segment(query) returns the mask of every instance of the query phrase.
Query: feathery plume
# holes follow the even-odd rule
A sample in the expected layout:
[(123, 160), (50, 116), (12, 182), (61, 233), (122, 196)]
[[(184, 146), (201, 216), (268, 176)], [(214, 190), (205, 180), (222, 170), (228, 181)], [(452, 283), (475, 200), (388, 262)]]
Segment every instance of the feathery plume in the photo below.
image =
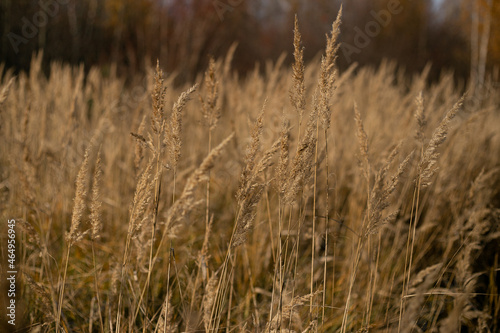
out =
[(413, 151), (401, 162), (396, 172), (387, 183), (386, 181), (387, 173), (390, 166), (399, 152), (401, 143), (394, 148), (383, 167), (379, 171), (376, 176), (374, 184), (370, 194), (368, 209), (368, 222), (363, 233), (364, 237), (377, 233), (381, 225), (391, 222), (397, 217), (398, 211), (389, 213), (383, 220), (382, 218), (383, 212), (389, 205), (389, 198), (396, 188), (400, 181), (402, 176), (406, 169), (413, 155)]
[(211, 56), (209, 62), (209, 67), (205, 74), (204, 83), (206, 89), (208, 89), (208, 96), (206, 102), (200, 94), (199, 98), (202, 105), (202, 113), (206, 124), (210, 130), (214, 130), (217, 125), (219, 119), (221, 115), (220, 107), (217, 106), (218, 99), (218, 95), (219, 83), (215, 75), (216, 65), (214, 60)]
[(416, 107), (415, 118), (417, 122), (417, 130), (415, 135), (415, 139), (423, 144), (425, 128), (427, 124), (427, 121), (424, 112), (424, 104), (423, 95), (421, 91), (416, 98), (415, 103), (416, 103)]
[(200, 165), (191, 175), (188, 179), (181, 195), (170, 208), (167, 213), (166, 222), (166, 229), (171, 228), (176, 222), (185, 217), (186, 213), (195, 205), (194, 196), (195, 190), (200, 183), (206, 180), (208, 171), (214, 167), (216, 159), (221, 155), (224, 148), (234, 136), (234, 133), (230, 135), (207, 155)]
[(170, 333), (177, 332), (177, 327), (178, 325), (173, 323), (173, 308), (171, 304), (171, 293), (168, 298), (166, 297), (161, 309), (161, 312), (156, 327), (155, 332), (164, 333)]
[(425, 293), (429, 291), (433, 286), (437, 279), (443, 263), (438, 263), (421, 270), (414, 279), (413, 278), (409, 292), (412, 296), (408, 302), (407, 308), (402, 319), (401, 327), (403, 328), (402, 332), (410, 332), (416, 329), (416, 325), (417, 319), (421, 316), (422, 306), (425, 300)]
[(465, 96), (462, 96), (448, 112), (440, 124), (435, 130), (423, 154), (423, 156), (420, 162), (418, 176), (422, 187), (426, 187), (431, 184), (430, 180), (438, 168), (436, 166), (439, 155), (438, 149), (446, 139), (449, 127), (451, 121), (462, 106)]
[(177, 165), (181, 155), (182, 139), (182, 112), (187, 102), (190, 100), (191, 96), (197, 88), (197, 84), (196, 84), (190, 88), (186, 91), (181, 94), (178, 99), (174, 104), (172, 111), (171, 118), (169, 123), (170, 127), (169, 131), (165, 137), (164, 144), (168, 139), (170, 142), (170, 150), (172, 165), (175, 168)]
[(245, 189), (245, 185), (250, 183), (249, 180), (252, 174), (252, 172), (255, 166), (255, 159), (258, 152), (260, 148), (260, 139), (263, 129), (263, 118), (265, 106), (266, 102), (261, 110), (255, 123), (251, 135), (251, 141), (249, 145), (246, 150), (245, 158), (244, 159), (245, 165), (241, 174), (239, 183), (240, 185), (236, 197), (238, 202), (242, 200), (243, 192)]
[(277, 171), (278, 189), (279, 193), (284, 194), (286, 190), (286, 186), (288, 175), (289, 153), (289, 141), (290, 133), (289, 122), (285, 115), (283, 111), (280, 133), (280, 156)]
[(297, 15), (295, 15), (294, 34), (294, 57), (295, 61), (293, 65), (292, 64), (293, 76), (292, 74), (293, 84), (289, 93), (290, 100), (295, 109), (298, 113), (301, 120), (305, 109), (306, 101), (305, 91), (304, 74), (305, 69), (304, 65), (303, 54), (303, 48), (301, 44), (301, 35), (299, 30), (298, 19)]
[(291, 302), (283, 306), (281, 313), (277, 313), (270, 322), (266, 326), (265, 332), (276, 332), (281, 327), (283, 323), (289, 322), (290, 320), (298, 310), (297, 308), (305, 304), (310, 301), (310, 299), (320, 293), (320, 291), (315, 291), (317, 292), (312, 293), (302, 296), (295, 296), (291, 301)]
[(276, 141), (271, 148), (266, 151), (262, 157), (251, 171), (251, 175), (244, 184), (240, 184), (238, 204), (240, 208), (234, 233), (232, 238), (231, 245), (232, 248), (236, 247), (242, 244), (246, 241), (246, 237), (251, 228), (256, 215), (255, 210), (262, 196), (264, 190), (268, 184), (260, 182), (259, 177), (270, 165), (271, 159), (279, 148), (280, 146), (280, 141)]
[(79, 229), (81, 222), (83, 213), (85, 209), (85, 202), (87, 195), (87, 187), (88, 179), (87, 181), (88, 165), (89, 156), (91, 145), (85, 151), (84, 155), (84, 159), (77, 175), (76, 182), (76, 188), (74, 202), (74, 206), (72, 214), (71, 224), (69, 233), (67, 234), (66, 239), (71, 247), (75, 243), (80, 240), (83, 235)]
[(251, 133), (252, 139), (247, 149), (245, 159), (245, 166), (242, 171), (240, 178), (240, 183), (236, 197), (239, 205), (239, 210), (235, 226), (231, 240), (231, 248), (234, 248), (242, 244), (246, 241), (246, 237), (251, 228), (256, 215), (255, 210), (261, 198), (263, 191), (268, 183), (263, 183), (258, 179), (263, 172), (269, 167), (271, 159), (280, 146), (280, 141), (276, 141), (271, 148), (264, 153), (262, 158), (255, 164), (255, 159), (260, 147), (260, 137), (262, 133), (263, 123), (263, 109), (262, 109)]
[(23, 278), (29, 287), (38, 297), (38, 301), (42, 304), (44, 311), (45, 317), (46, 315), (51, 321), (55, 321), (52, 298), (49, 291), (47, 287), (35, 281), (31, 276), (24, 272), (23, 273)]
[(159, 60), (157, 60), (157, 64), (154, 79), (154, 86), (152, 94), (152, 100), (153, 112), (151, 120), (151, 126), (154, 133), (157, 134), (161, 133), (164, 123), (164, 107), (166, 92), (166, 87), (163, 86), (164, 84), (163, 72), (159, 65)]
[(143, 217), (147, 207), (150, 203), (152, 198), (153, 189), (155, 184), (155, 177), (152, 179), (152, 170), (154, 165), (155, 159), (153, 155), (148, 162), (146, 167), (142, 173), (138, 181), (135, 192), (132, 206), (130, 214), (130, 220), (129, 227), (128, 231), (129, 237), (133, 237), (141, 228), (145, 221), (146, 221), (147, 217)]
[(359, 110), (358, 111), (357, 103), (354, 103), (355, 121), (356, 121), (358, 142), (360, 146), (360, 154), (362, 161), (364, 175), (367, 181), (369, 181), (370, 173), (370, 166), (368, 148), (368, 142), (367, 135), (365, 131)]
[(304, 185), (304, 182), (309, 179), (312, 174), (312, 167), (314, 164), (314, 158), (315, 146), (317, 139), (315, 136), (316, 126), (317, 109), (313, 108), (310, 112), (305, 134), (298, 144), (298, 148), (292, 162), (291, 170), (289, 174), (284, 198), (284, 202), (289, 205), (293, 205), (295, 203), (297, 194), (300, 192)]
[(326, 36), (327, 44), (325, 55), (322, 57), (320, 69), (320, 76), (317, 89), (319, 90), (319, 98), (315, 101), (320, 104), (316, 107), (319, 107), (321, 119), (323, 129), (329, 129), (331, 121), (331, 105), (330, 101), (334, 92), (336, 87), (334, 85), (337, 76), (337, 72), (335, 69), (335, 63), (337, 56), (337, 52), (340, 46), (337, 40), (340, 33), (340, 28), (342, 12), (342, 6), (339, 11), (336, 19), (332, 26), (331, 37)]
[(102, 224), (101, 217), (102, 209), (101, 191), (100, 189), (102, 176), (101, 155), (101, 147), (98, 152), (95, 168), (92, 187), (92, 193), (90, 209), (90, 218), (92, 229), (91, 236), (94, 240), (100, 237), (100, 232), (102, 228)]
[(218, 284), (219, 280), (217, 276), (219, 272), (215, 272), (210, 278), (206, 286), (206, 289), (202, 304), (203, 312), (202, 320), (205, 328), (206, 332), (209, 332), (210, 325), (213, 305), (216, 297), (217, 293)]

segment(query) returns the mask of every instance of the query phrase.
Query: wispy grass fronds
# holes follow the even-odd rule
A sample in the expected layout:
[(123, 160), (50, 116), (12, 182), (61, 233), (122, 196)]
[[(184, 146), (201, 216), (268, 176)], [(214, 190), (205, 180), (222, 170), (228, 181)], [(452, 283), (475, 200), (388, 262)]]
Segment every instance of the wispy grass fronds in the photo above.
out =
[(315, 135), (316, 131), (317, 109), (313, 108), (309, 115), (306, 131), (304, 135), (299, 142), (296, 153), (293, 159), (286, 187), (284, 199), (284, 204), (292, 205), (296, 202), (297, 194), (300, 193), (303, 188), (304, 184), (312, 175), (312, 168), (314, 164), (314, 156), (317, 139)]
[(88, 173), (89, 155), (91, 147), (89, 146), (85, 151), (84, 158), (76, 178), (76, 188), (74, 200), (74, 206), (72, 214), (70, 229), (69, 233), (66, 236), (69, 248), (81, 239), (83, 235), (82, 231), (80, 229), (80, 225), (82, 221), (82, 217), (84, 213), (86, 205), (87, 192), (88, 188)]
[(244, 161), (244, 166), (242, 171), (240, 175), (239, 187), (236, 196), (237, 201), (241, 201), (245, 190), (245, 185), (249, 184), (249, 180), (252, 176), (252, 172), (255, 166), (255, 162), (256, 156), (260, 148), (261, 142), (261, 136), (263, 129), (263, 118), (265, 107), (265, 102), (258, 116), (251, 133), (251, 143), (247, 146)]
[(52, 298), (49, 290), (46, 286), (42, 285), (34, 280), (31, 276), (26, 273), (23, 273), (23, 280), (27, 285), (38, 297), (38, 301), (41, 306), (40, 306), (43, 310), (44, 316), (49, 319), (49, 323), (55, 321), (55, 310), (56, 302)]
[(449, 110), (444, 118), (434, 132), (424, 152), (419, 165), (419, 181), (421, 187), (426, 187), (430, 185), (432, 177), (437, 170), (437, 160), (439, 156), (438, 149), (446, 139), (448, 132), (450, 123), (462, 106), (465, 96), (462, 96), (458, 102)]
[(177, 168), (176, 167), (179, 161), (181, 155), (182, 141), (182, 113), (184, 109), (186, 104), (191, 98), (191, 96), (195, 91), (198, 85), (196, 84), (181, 94), (176, 102), (174, 103), (169, 123), (170, 127), (168, 135), (164, 136), (170, 141), (170, 152), (171, 160), (173, 168)]
[(259, 139), (255, 136), (261, 129), (262, 119), (258, 118), (252, 136), (252, 141), (247, 150), (247, 163), (243, 170), (240, 178), (242, 181), (238, 189), (237, 198), (239, 208), (234, 232), (231, 241), (231, 247), (236, 247), (244, 243), (249, 232), (256, 214), (255, 210), (262, 196), (264, 190), (269, 182), (264, 182), (259, 179), (262, 174), (270, 165), (272, 158), (280, 146), (280, 141), (275, 142), (272, 147), (265, 152), (260, 160), (256, 164), (254, 163), (255, 155), (257, 152)]
[(413, 152), (407, 155), (405, 159), (401, 162), (395, 174), (391, 177), (389, 181), (386, 181), (388, 171), (394, 160), (399, 153), (400, 148), (400, 144), (393, 149), (383, 167), (376, 173), (374, 184), (371, 190), (368, 207), (368, 222), (363, 233), (364, 237), (367, 237), (378, 232), (381, 225), (394, 220), (398, 212), (396, 211), (389, 214), (386, 218), (382, 219), (383, 212), (388, 206), (389, 208), (391, 194), (393, 193), (401, 179), (401, 177), (407, 168), (413, 155)]
[(96, 161), (92, 185), (90, 211), (90, 220), (92, 229), (91, 234), (91, 238), (94, 240), (100, 238), (100, 233), (102, 229), (102, 219), (101, 221), (102, 207), (101, 188), (102, 172), (101, 147), (98, 152)]
[(325, 53), (322, 58), (320, 68), (320, 76), (317, 89), (319, 90), (319, 97), (316, 101), (320, 112), (321, 121), (323, 129), (327, 130), (330, 126), (331, 120), (331, 100), (336, 87), (335, 86), (335, 81), (337, 77), (337, 72), (335, 68), (335, 62), (337, 58), (337, 52), (340, 46), (337, 40), (340, 33), (340, 28), (342, 12), (342, 6), (339, 11), (336, 19), (332, 26), (331, 37), (327, 36), (326, 45), (327, 44)]
[(165, 298), (161, 308), (160, 315), (156, 325), (155, 332), (162, 333), (172, 333), (178, 331), (178, 324), (174, 323), (173, 318), (173, 313), (174, 309), (171, 304), (171, 293), (168, 298)]
[(364, 176), (369, 185), (371, 171), (370, 167), (369, 154), (369, 148), (367, 135), (364, 129), (363, 123), (360, 112), (359, 113), (358, 107), (356, 103), (354, 103), (355, 120), (357, 129), (357, 137), (359, 145), (361, 162), (362, 167)]
[(277, 176), (278, 190), (281, 195), (285, 194), (289, 170), (288, 171), (289, 164), (289, 142), (290, 134), (289, 121), (286, 117), (285, 113), (283, 112), (280, 131), (280, 155), (277, 170)]
[(201, 94), (199, 97), (202, 105), (202, 112), (206, 126), (211, 130), (215, 129), (221, 116), (221, 110), (218, 105), (219, 89), (219, 83), (216, 76), (216, 65), (215, 60), (211, 57), (209, 61), (209, 65), (208, 69), (205, 74), (204, 85), (207, 90), (208, 95), (206, 99), (203, 98)]
[(166, 87), (164, 87), (164, 83), (163, 72), (160, 67), (158, 60), (157, 63), (156, 70), (154, 78), (154, 87), (152, 93), (152, 99), (153, 113), (151, 119), (151, 127), (154, 133), (157, 134), (161, 133), (164, 125), (164, 108), (166, 92)]
[(23, 232), (27, 237), (26, 242), (23, 244), (30, 249), (32, 249), (35, 247), (39, 249), (41, 248), (41, 243), (39, 234), (37, 232), (33, 226), (27, 221), (23, 219), (18, 219), (17, 221), (16, 219), (17, 225)]
[(203, 315), (202, 317), (204, 326), (206, 332), (210, 332), (211, 321), (214, 304), (217, 294), (218, 284), (219, 286), (218, 272), (215, 272), (210, 278), (205, 288), (205, 293), (202, 304), (203, 311)]
[(415, 135), (415, 139), (422, 144), (423, 144), (426, 126), (427, 124), (427, 120), (424, 111), (424, 103), (423, 94), (421, 91), (416, 98), (415, 102), (416, 104), (415, 118), (417, 122), (417, 129)]
[[(304, 77), (304, 73), (305, 69), (303, 55), (303, 48), (301, 39), (301, 35), (299, 29), (298, 18), (295, 14), (294, 33), (294, 39), (293, 43), (294, 49), (294, 53), (293, 53), (295, 61), (292, 66), (293, 74), (292, 73), (293, 84), (290, 90), (289, 95), (292, 104), (299, 115), (299, 122), (301, 122), (306, 105), (306, 97)], [(299, 131), (300, 129), (300, 123), (299, 125)]]
[(195, 199), (194, 195), (196, 189), (200, 183), (207, 180), (207, 172), (214, 167), (216, 161), (222, 153), (226, 145), (231, 141), (234, 136), (234, 132), (225, 139), (207, 155), (200, 165), (191, 175), (188, 179), (181, 195), (170, 208), (166, 216), (165, 228), (167, 229), (171, 228), (176, 223), (181, 220), (186, 216), (187, 212), (191, 210), (195, 204)]
[(442, 267), (442, 263), (438, 263), (421, 270), (413, 279), (410, 286), (409, 293), (406, 297), (408, 298), (407, 307), (402, 322), (402, 332), (411, 332), (419, 329), (416, 321), (425, 314), (423, 305), (425, 301), (426, 296), (425, 294), (433, 288), (438, 277)]
[(135, 192), (130, 213), (130, 219), (128, 233), (128, 237), (134, 237), (144, 223), (146, 218), (144, 214), (147, 208), (152, 201), (153, 189), (155, 185), (153, 170), (155, 160), (152, 156), (142, 173), (138, 181)]
[(266, 326), (265, 332), (280, 332), (281, 328), (286, 330), (286, 328), (282, 326), (290, 322), (292, 318), (296, 315), (300, 308), (302, 306), (308, 302), (315, 296), (320, 293), (318, 290), (316, 293), (309, 294), (302, 296), (295, 296), (289, 303), (284, 305), (283, 308), (282, 314), (279, 313), (278, 312)]

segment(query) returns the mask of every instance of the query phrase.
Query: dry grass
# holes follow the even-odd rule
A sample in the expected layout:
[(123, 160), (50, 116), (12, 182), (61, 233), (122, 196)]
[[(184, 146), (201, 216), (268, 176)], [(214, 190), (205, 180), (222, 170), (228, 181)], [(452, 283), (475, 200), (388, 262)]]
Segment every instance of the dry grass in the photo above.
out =
[[(8, 71), (0, 80), (1, 153), (0, 158), (0, 192), (2, 219), (18, 219), (19, 292), (16, 327), (37, 332), (168, 332), (181, 331), (302, 332), (371, 331), (375, 332), (496, 331), (500, 329), (499, 265), (500, 213), (500, 95), (494, 83), (487, 84), (483, 100), (462, 94), (449, 74), (428, 87), (425, 73), (408, 81), (393, 63), (383, 62), (378, 69), (352, 67), (340, 74), (335, 66), (340, 15), (327, 38), (325, 56), (317, 63), (303, 64), (300, 30), (296, 20), (293, 68), (282, 67), (282, 59), (240, 79), (230, 70), (231, 54), (225, 60), (211, 60), (209, 68), (191, 86), (173, 87), (171, 75), (162, 73), (160, 65), (146, 77), (127, 87), (112, 69), (107, 74), (93, 67), (85, 76), (83, 69), (54, 64), (47, 78), (40, 71), (41, 55), (34, 57), (30, 72), (13, 77)], [(5, 248), (2, 244), (2, 263), (7, 262)]]

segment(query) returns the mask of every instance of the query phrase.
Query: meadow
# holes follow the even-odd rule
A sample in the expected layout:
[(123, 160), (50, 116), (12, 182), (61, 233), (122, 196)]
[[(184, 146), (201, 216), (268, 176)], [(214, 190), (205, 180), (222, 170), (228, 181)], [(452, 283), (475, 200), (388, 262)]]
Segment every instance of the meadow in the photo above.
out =
[[(304, 65), (299, 26), (295, 27), (293, 67), (284, 66), (285, 55), (241, 77), (231, 67), (233, 48), (224, 59), (211, 59), (209, 67), (190, 84), (174, 84), (177, 73), (165, 73), (154, 63), (146, 75), (125, 80), (114, 67), (88, 69), (53, 62), (48, 77), (41, 72), (42, 53), (33, 56), (29, 72), (15, 75), (1, 67), (0, 94), (0, 201), (2, 221), (16, 219), (17, 240), (18, 292), (15, 330), (3, 323), (11, 332), (498, 332), (500, 328), (499, 268), (500, 210), (500, 88), (490, 80), (473, 90), (455, 82), (452, 73), (444, 73), (438, 82), (427, 83), (428, 68), (411, 78), (393, 62), (385, 61), (377, 68), (352, 66), (339, 73), (337, 66), (339, 19), (326, 39), (324, 55)], [(2, 230), (1, 264), (7, 263), (5, 226)]]

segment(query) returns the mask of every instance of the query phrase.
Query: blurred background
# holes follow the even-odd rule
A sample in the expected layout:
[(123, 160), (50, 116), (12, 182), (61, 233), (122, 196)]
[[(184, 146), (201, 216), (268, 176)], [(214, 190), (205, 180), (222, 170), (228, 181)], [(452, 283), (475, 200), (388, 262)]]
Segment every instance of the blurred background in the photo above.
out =
[(432, 64), (429, 79), (435, 81), (443, 70), (453, 70), (456, 80), (464, 81), (470, 79), (481, 82), (489, 75), (497, 76), (500, 59), (500, 0), (355, 0), (351, 1), (327, 0), (84, 0), (78, 1), (60, 0), (0, 0), (0, 61), (15, 71), (28, 69), (33, 54), (42, 49), (44, 70), (48, 73), (49, 63), (55, 60), (73, 64), (83, 63), (87, 69), (96, 64), (104, 69), (115, 62), (120, 73), (126, 76), (141, 72), (157, 59), (168, 72), (177, 72), (179, 81), (192, 80), (196, 74), (205, 69), (210, 55), (216, 57), (225, 56), (232, 44), (237, 43), (232, 66), (242, 75), (269, 59), (276, 60), (285, 51), (285, 64), (292, 61), (293, 16), (298, 15), (307, 60), (313, 59), (324, 46), (325, 35), (330, 29), (340, 7), (343, 2), (342, 46), (338, 62), (341, 69), (354, 63), (377, 66), (385, 58), (395, 60), (408, 75), (422, 70), (428, 63)]

